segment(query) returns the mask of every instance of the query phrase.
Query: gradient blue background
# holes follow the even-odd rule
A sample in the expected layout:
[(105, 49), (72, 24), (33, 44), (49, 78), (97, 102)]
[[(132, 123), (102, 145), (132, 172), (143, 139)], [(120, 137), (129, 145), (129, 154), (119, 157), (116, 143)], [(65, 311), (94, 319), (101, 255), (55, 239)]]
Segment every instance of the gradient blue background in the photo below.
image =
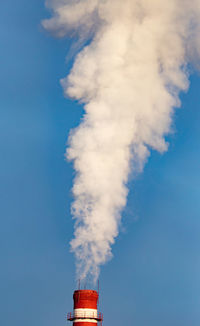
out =
[[(71, 165), (64, 160), (65, 145), (69, 130), (79, 124), (80, 118), (83, 112), (81, 107), (63, 97), (59, 79), (66, 75), (69, 67), (64, 61), (69, 47), (69, 40), (56, 40), (43, 31), (39, 22), (49, 14), (44, 7), (44, 0), (0, 0), (0, 31), (1, 45), (0, 58), (1, 70), (0, 79), (1, 137), (1, 161), (0, 172), (1, 176), (0, 263), (0, 326), (64, 326), (66, 323), (65, 314), (72, 309), (72, 293), (76, 286), (74, 279), (75, 268), (73, 255), (69, 251), (69, 244), (73, 231), (73, 222), (70, 217), (71, 189), (74, 172)], [(113, 248), (114, 258), (102, 268), (100, 280), (101, 286), (101, 309), (105, 317), (104, 325), (127, 326), (200, 326), (200, 148), (200, 77), (194, 74), (191, 78), (191, 86), (188, 94), (182, 94), (182, 108), (176, 111), (174, 122), (174, 134), (169, 137), (170, 146), (168, 152), (163, 155), (153, 152), (142, 174), (135, 181), (131, 181), (128, 204), (123, 213), (123, 221), (120, 234)]]

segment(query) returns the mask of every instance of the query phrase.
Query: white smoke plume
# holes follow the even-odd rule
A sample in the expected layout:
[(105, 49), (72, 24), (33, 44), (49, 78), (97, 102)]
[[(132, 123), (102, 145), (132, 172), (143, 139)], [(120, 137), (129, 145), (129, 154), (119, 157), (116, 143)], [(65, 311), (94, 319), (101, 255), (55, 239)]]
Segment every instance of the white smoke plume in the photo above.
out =
[(126, 204), (128, 190), (126, 185), (130, 174), (133, 170), (137, 172), (141, 171), (151, 149), (163, 152), (167, 150), (168, 145), (165, 141), (165, 136), (170, 132), (174, 108), (180, 106), (179, 93), (188, 89), (189, 83), (188, 78), (191, 65), (194, 60), (197, 64), (200, 56), (200, 0), (53, 0), (47, 2), (47, 6), (52, 9), (52, 18), (43, 21), (43, 26), (50, 31), (59, 36), (71, 35), (80, 38), (81, 42), (85, 39), (85, 44), (76, 57), (70, 73), (62, 82), (65, 94), (70, 97), (84, 103), (85, 115), (79, 127), (72, 131), (69, 140), (69, 147), (66, 155), (69, 160), (73, 160), (76, 173), (73, 189), (74, 201), (72, 208), (73, 215), (76, 220), (75, 227), (75, 236), (71, 243), (71, 247), (77, 259), (77, 268), (78, 276), (82, 279), (90, 275), (96, 280), (99, 273), (99, 268), (111, 255), (111, 247), (117, 235), (122, 210)]

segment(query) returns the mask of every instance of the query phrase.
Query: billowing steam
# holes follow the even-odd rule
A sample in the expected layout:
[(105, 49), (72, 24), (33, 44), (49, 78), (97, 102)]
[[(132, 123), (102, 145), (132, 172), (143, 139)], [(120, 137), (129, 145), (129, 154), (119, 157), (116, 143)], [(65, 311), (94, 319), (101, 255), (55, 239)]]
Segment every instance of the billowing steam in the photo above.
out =
[(164, 138), (170, 131), (174, 108), (180, 106), (179, 91), (186, 91), (189, 85), (188, 79), (189, 71), (188, 64), (197, 60), (200, 53), (200, 0), (194, 0), (49, 0), (46, 5), (52, 9), (53, 17), (43, 21), (43, 26), (50, 31), (59, 36), (71, 35), (86, 43), (76, 58), (70, 73), (62, 82), (65, 94), (84, 103), (85, 114), (80, 126), (71, 132), (67, 154), (68, 159), (73, 160), (76, 173), (73, 189), (74, 201), (72, 208), (73, 215), (76, 220), (75, 229), (75, 236), (71, 243), (71, 247), (77, 258), (78, 277), (83, 278), (89, 275), (96, 279), (99, 273), (99, 268), (111, 255), (111, 247), (118, 233), (121, 211), (125, 205), (128, 191), (126, 185), (131, 171), (141, 171), (151, 148), (160, 152), (167, 151), (167, 145)]

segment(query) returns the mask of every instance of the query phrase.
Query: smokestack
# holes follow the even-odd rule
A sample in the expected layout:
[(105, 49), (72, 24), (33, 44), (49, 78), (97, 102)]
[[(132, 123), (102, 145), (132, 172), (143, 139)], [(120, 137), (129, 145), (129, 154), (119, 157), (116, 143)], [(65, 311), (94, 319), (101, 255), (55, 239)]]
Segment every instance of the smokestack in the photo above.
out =
[(73, 326), (94, 326), (98, 324), (102, 325), (103, 318), (102, 314), (98, 312), (98, 301), (99, 295), (97, 291), (91, 290), (75, 290), (73, 296), (74, 304), (74, 308), (73, 313), (68, 313), (67, 318), (68, 320), (73, 322)]

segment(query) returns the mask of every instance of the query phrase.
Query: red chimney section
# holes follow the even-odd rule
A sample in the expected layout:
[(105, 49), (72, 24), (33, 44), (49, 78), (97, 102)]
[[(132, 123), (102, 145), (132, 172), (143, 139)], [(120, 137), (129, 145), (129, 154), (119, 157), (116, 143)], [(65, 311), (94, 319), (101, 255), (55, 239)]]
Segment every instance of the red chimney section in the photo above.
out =
[(68, 320), (73, 321), (73, 326), (97, 326), (98, 322), (102, 323), (103, 318), (102, 314), (98, 312), (97, 306), (98, 302), (98, 294), (96, 291), (92, 290), (79, 290), (75, 291), (73, 296), (74, 302), (74, 309), (73, 313), (69, 313), (67, 317)]

